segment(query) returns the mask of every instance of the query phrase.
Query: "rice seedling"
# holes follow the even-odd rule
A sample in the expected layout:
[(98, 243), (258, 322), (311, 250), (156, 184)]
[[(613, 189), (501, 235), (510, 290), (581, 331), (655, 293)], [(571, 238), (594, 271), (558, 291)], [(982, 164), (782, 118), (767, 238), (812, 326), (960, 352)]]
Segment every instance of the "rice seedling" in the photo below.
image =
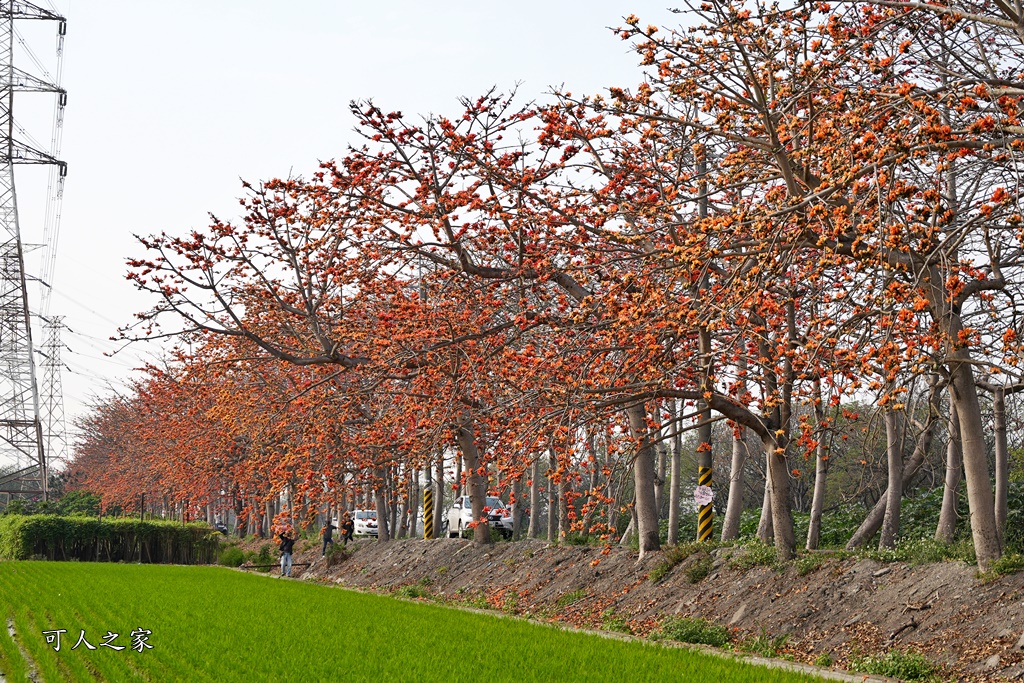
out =
[[(763, 681), (781, 683), (815, 680), (803, 674), (758, 668), (749, 664), (641, 642), (627, 642), (510, 619), (258, 575), (250, 575), (220, 567), (0, 561), (0, 671), (9, 683), (28, 682), (32, 670), (40, 681), (214, 680), (250, 682), (254, 680), (449, 681), (475, 673), (499, 679), (514, 670), (516, 682), (561, 680), (600, 681)], [(43, 634), (63, 629), (59, 653)], [(145, 631), (151, 649), (138, 646), (137, 634)], [(125, 649), (115, 650), (102, 643), (109, 634), (119, 634), (109, 643)], [(12, 619), (16, 637), (12, 640), (5, 625)], [(77, 643), (82, 632), (93, 649)]]

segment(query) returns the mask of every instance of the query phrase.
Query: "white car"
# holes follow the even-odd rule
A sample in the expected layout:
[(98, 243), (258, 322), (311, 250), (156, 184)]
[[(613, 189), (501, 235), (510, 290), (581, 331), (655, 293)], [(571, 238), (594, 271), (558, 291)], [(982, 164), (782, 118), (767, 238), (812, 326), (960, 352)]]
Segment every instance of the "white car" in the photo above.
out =
[[(453, 506), (449, 509), (447, 517), (448, 538), (462, 537), (469, 528), (473, 518), (470, 496), (465, 495), (455, 499)], [(499, 531), (504, 537), (508, 538), (512, 536), (513, 522), (510, 509), (497, 497), (489, 496), (485, 499), (484, 510), (490, 527)]]
[(353, 536), (372, 536), (376, 537), (378, 534), (378, 527), (376, 510), (355, 510), (352, 515), (354, 525)]

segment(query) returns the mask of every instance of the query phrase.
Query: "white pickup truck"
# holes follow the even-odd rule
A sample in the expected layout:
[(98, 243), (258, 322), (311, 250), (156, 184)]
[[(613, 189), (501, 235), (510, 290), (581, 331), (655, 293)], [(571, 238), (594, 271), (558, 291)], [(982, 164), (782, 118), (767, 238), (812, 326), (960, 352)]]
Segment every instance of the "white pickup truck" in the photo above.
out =
[[(470, 498), (467, 494), (456, 498), (454, 504), (448, 511), (447, 518), (448, 538), (462, 537), (469, 530), (473, 517)], [(506, 538), (511, 538), (513, 527), (513, 521), (510, 508), (498, 497), (489, 496), (485, 498), (484, 510), (490, 527), (497, 530)]]

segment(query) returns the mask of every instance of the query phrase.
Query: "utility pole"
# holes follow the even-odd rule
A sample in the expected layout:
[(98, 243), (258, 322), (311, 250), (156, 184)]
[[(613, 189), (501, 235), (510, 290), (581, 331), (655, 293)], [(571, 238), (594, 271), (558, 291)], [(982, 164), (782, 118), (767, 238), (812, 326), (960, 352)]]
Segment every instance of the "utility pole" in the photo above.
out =
[(62, 44), (66, 28), (65, 17), (27, 2), (18, 0), (0, 0), (0, 473), (0, 493), (28, 495), (47, 499), (48, 465), (37, 380), (26, 279), (24, 250), (19, 223), (14, 173), (14, 164), (54, 164), (63, 178), (67, 166), (50, 154), (34, 148), (15, 138), (14, 92), (32, 92), (55, 93), (58, 98), (58, 109), (62, 109), (67, 95), (63, 89), (14, 66), (15, 20), (48, 20), (58, 22), (58, 45)]

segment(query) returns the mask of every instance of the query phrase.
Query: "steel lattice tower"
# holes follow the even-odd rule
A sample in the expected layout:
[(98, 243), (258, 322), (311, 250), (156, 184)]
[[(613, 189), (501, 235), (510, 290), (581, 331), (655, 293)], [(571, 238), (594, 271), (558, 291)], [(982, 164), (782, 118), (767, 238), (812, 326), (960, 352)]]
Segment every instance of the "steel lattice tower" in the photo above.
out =
[(0, 493), (18, 493), (46, 498), (48, 471), (44, 432), (41, 417), (26, 281), (24, 250), (18, 218), (14, 171), (14, 164), (56, 164), (63, 176), (66, 166), (52, 156), (15, 139), (14, 92), (50, 92), (58, 94), (61, 107), (66, 93), (60, 88), (14, 67), (15, 20), (51, 20), (59, 22), (59, 36), (65, 33), (65, 20), (60, 15), (27, 2), (15, 0), (0, 0)]
[(46, 337), (42, 351), (44, 376), (43, 380), (42, 413), (44, 433), (44, 451), (47, 463), (60, 462), (64, 460), (67, 454), (66, 428), (63, 404), (62, 381), (61, 373), (63, 365), (61, 358), (62, 343), (61, 332), (64, 326), (62, 315), (48, 319), (45, 325)]

